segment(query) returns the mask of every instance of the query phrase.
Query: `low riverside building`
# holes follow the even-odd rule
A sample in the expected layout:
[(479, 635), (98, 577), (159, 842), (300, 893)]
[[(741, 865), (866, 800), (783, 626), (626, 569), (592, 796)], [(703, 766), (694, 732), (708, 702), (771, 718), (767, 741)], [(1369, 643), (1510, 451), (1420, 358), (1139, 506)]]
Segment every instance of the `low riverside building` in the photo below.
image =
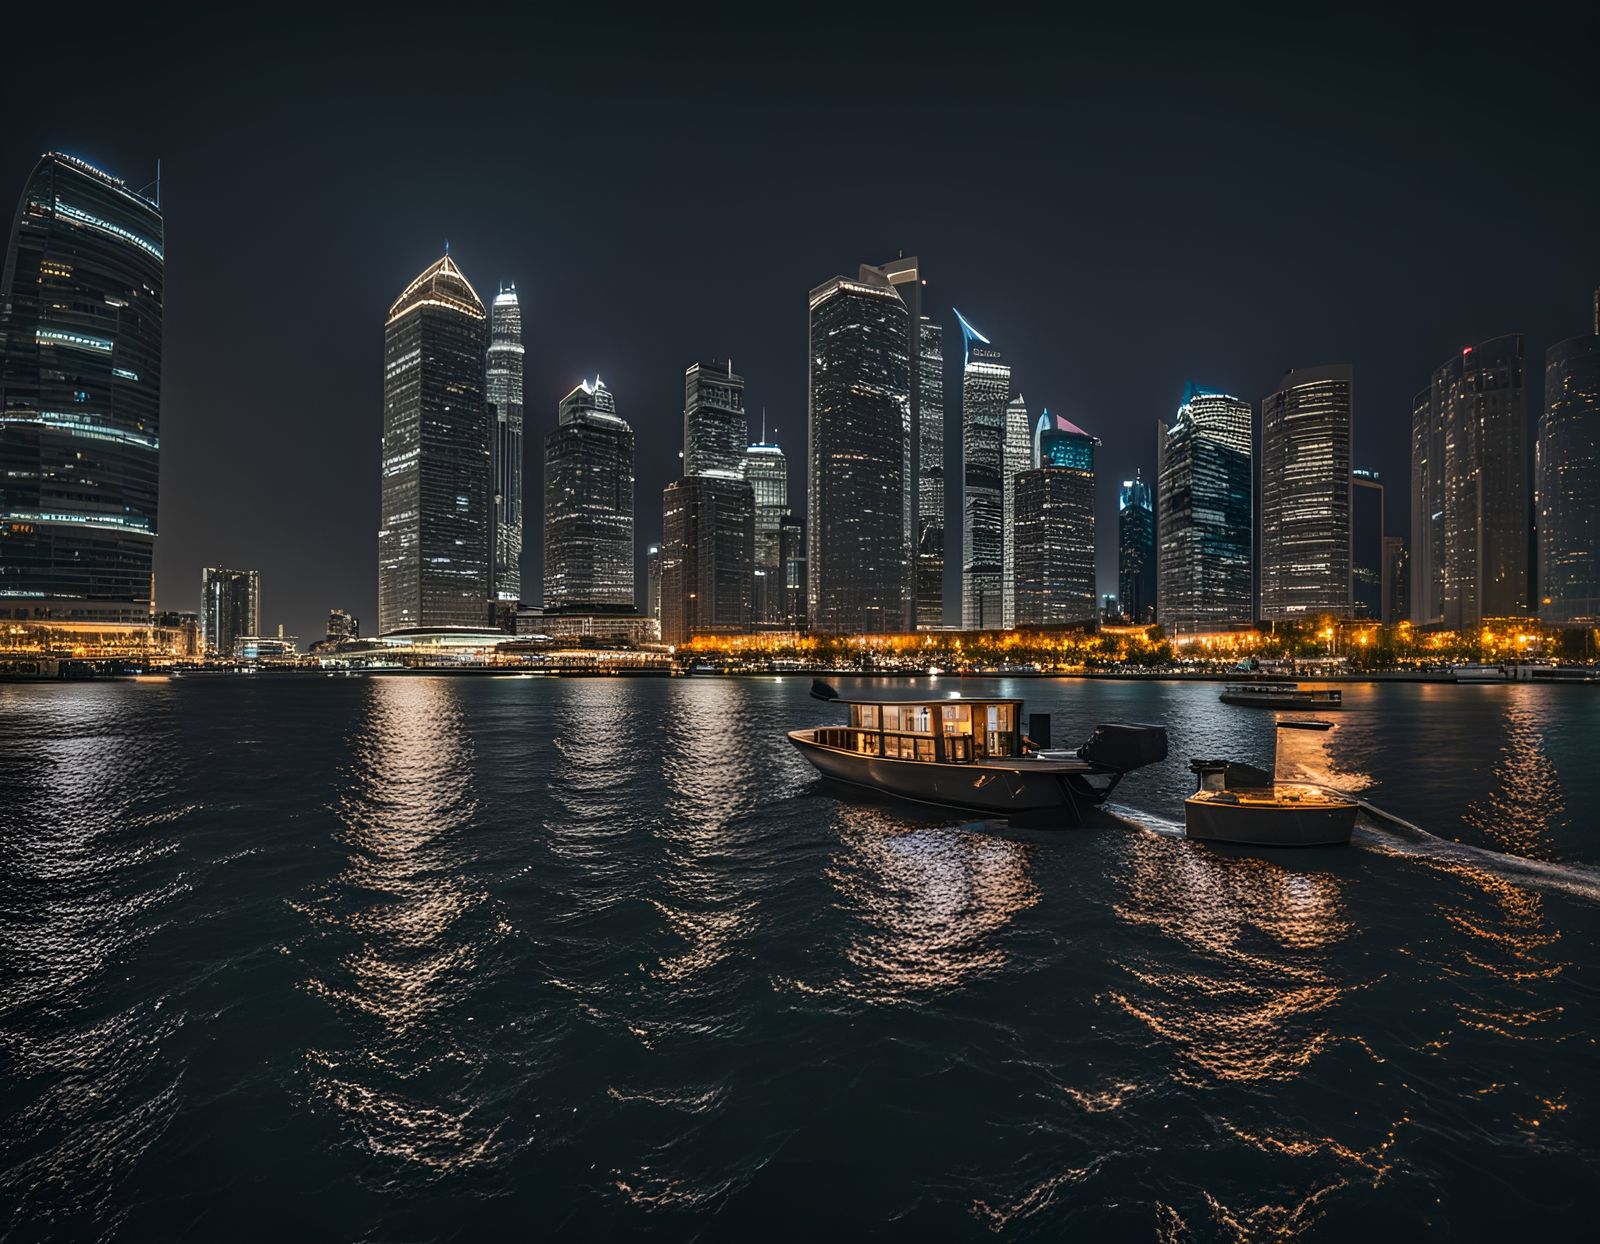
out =
[(604, 611), (597, 610), (579, 611), (520, 609), (516, 617), (516, 635), (520, 638), (543, 637), (555, 639), (592, 638), (616, 645), (641, 646), (657, 643), (660, 639), (659, 619), (630, 610)]

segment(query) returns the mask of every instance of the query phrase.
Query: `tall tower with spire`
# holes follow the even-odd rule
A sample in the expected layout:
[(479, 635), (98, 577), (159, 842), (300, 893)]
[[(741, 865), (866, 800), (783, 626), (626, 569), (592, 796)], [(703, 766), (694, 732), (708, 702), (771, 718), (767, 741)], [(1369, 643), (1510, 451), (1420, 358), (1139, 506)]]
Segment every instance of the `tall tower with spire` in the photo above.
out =
[(521, 562), (523, 543), (523, 358), (520, 305), (514, 284), (501, 287), (492, 304), (486, 372), (486, 395), (494, 417), (495, 546), (493, 595), (496, 600), (515, 601), (522, 599)]
[(1005, 531), (1004, 496), (1006, 409), (1011, 399), (1011, 368), (998, 348), (956, 310), (964, 341), (962, 396), (962, 452), (964, 495), (962, 606), (962, 627), (969, 630), (997, 628), (1003, 624)]
[(485, 396), (488, 317), (484, 304), (448, 253), (414, 279), (390, 308), (385, 328), (384, 413), (379, 544), (379, 631), (424, 627), (486, 625), (494, 556), (494, 498), (490, 424)]

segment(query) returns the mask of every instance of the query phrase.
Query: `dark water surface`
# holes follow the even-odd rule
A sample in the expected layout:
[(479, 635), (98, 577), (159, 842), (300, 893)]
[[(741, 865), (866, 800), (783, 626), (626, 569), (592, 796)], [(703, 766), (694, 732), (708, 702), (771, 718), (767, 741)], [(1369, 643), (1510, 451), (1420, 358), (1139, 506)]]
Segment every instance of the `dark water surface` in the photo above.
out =
[(1190, 754), (1268, 759), (1271, 713), (1219, 706), (1214, 685), (1062, 681), (966, 684), (969, 694), (1003, 687), (1054, 714), (1056, 743), (1075, 742), (1100, 718), (1166, 722), (1175, 759), (1117, 792), (1124, 819), (1079, 832), (1013, 831), (826, 798), (782, 732), (838, 715), (805, 697), (809, 679), (667, 681), (397, 678), (0, 687), (0, 1235), (7, 1239), (473, 1239), (654, 1233), (711, 1240), (889, 1235), (907, 1238), (1318, 1239), (1590, 1235), (1600, 1154), (1600, 693), (1584, 687), (1349, 686), (1337, 762), (1368, 799), (1416, 826), (1366, 824), (1352, 849), (1254, 855), (1190, 844), (1178, 836)]

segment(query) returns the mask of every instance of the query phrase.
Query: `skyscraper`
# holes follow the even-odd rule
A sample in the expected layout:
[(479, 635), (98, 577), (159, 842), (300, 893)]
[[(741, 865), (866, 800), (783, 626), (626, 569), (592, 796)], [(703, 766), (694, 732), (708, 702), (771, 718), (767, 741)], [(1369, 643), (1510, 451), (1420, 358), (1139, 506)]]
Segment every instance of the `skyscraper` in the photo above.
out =
[(1006, 404), (1003, 451), (1002, 486), (1002, 625), (1008, 628), (1016, 626), (1015, 545), (1015, 476), (1040, 464), (1034, 460), (1034, 437), (1025, 399), (1020, 394)]
[(1251, 407), (1239, 398), (1191, 385), (1171, 427), (1158, 424), (1157, 617), (1170, 634), (1237, 627), (1253, 621), (1252, 536)]
[(1385, 542), (1385, 489), (1377, 472), (1352, 469), (1351, 538), (1352, 616), (1387, 623), (1391, 621), (1389, 614), (1390, 589), (1386, 576), (1389, 572)]
[(811, 628), (828, 633), (899, 631), (913, 621), (912, 526), (916, 508), (910, 437), (911, 317), (901, 291), (884, 269), (862, 264), (857, 278), (836, 277), (811, 290), (809, 303), (808, 436), (807, 456), (808, 610)]
[(1049, 626), (1091, 621), (1096, 617), (1094, 479), (1093, 451), (1098, 441), (1070, 422), (1045, 411), (1039, 421), (1036, 440), (1040, 466), (1015, 475), (1015, 626)]
[(1432, 626), (1443, 622), (1444, 534), (1444, 445), (1442, 413), (1445, 405), (1441, 388), (1448, 385), (1448, 366), (1435, 373), (1431, 386), (1417, 393), (1412, 401), (1411, 438), (1410, 543), (1407, 560), (1409, 620), (1420, 626)]
[(499, 600), (521, 600), (521, 559), (523, 542), (523, 358), (520, 306), (514, 284), (499, 291), (492, 303), (490, 341), (487, 354), (486, 395), (495, 418), (494, 475), (496, 514), (496, 535), (493, 597)]
[(1001, 627), (1004, 620), (1004, 493), (1006, 408), (1010, 400), (1011, 368), (997, 348), (956, 310), (964, 341), (962, 402), (963, 534), (962, 628), (969, 630)]
[(737, 476), (741, 473), (748, 437), (744, 404), (745, 379), (732, 371), (731, 360), (695, 362), (686, 369), (683, 458), (685, 476), (721, 472)]
[(754, 490), (745, 480), (719, 472), (685, 477), (667, 486), (663, 493), (662, 596), (661, 632), (663, 641), (678, 645), (698, 635), (738, 633), (750, 628), (755, 524)]
[(1260, 612), (1262, 619), (1279, 620), (1321, 616), (1349, 617), (1351, 610), (1351, 460), (1353, 370), (1348, 364), (1287, 371), (1278, 389), (1262, 403), (1260, 521)]
[(483, 302), (447, 253), (410, 283), (389, 310), (385, 333), (384, 416), (379, 544), (379, 631), (383, 634), (407, 627), (486, 626), (491, 585), (495, 528), (490, 421), (485, 395), (488, 318)]
[(787, 629), (804, 630), (807, 625), (807, 573), (806, 562), (807, 548), (804, 524), (798, 516), (787, 514), (780, 522), (779, 542), (783, 589), (780, 623)]
[(943, 327), (925, 315), (921, 315), (917, 425), (920, 450), (920, 469), (918, 487), (918, 537), (916, 549), (916, 625), (920, 630), (944, 625), (945, 517), (946, 497), (944, 471), (946, 417), (944, 395)]
[(742, 462), (744, 479), (752, 485), (755, 517), (755, 539), (753, 560), (755, 580), (752, 599), (753, 621), (763, 624), (779, 623), (782, 610), (782, 582), (779, 542), (781, 520), (788, 511), (788, 476), (785, 456), (777, 444), (763, 442), (747, 446)]
[(1600, 626), (1600, 334), (1563, 341), (1547, 350), (1545, 372), (1545, 407), (1540, 421), (1537, 457), (1538, 557), (1540, 617), (1554, 625)]
[(157, 531), (164, 278), (163, 219), (158, 203), (128, 188), (125, 182), (69, 155), (50, 153), (42, 156), (27, 180), (10, 237), (0, 281), (0, 617), (144, 625), (151, 615), (153, 547)]
[(646, 551), (646, 588), (645, 611), (647, 616), (659, 621), (661, 617), (661, 564), (662, 550), (660, 544), (650, 544)]
[(203, 569), (200, 612), (201, 648), (206, 657), (232, 657), (237, 638), (261, 635), (260, 612), (260, 571), (208, 567)]
[(1389, 624), (1398, 624), (1409, 619), (1409, 576), (1408, 555), (1404, 538), (1399, 536), (1384, 536), (1384, 555), (1385, 561), (1384, 580), (1386, 595), (1384, 621)]
[[(1527, 613), (1531, 605), (1529, 565), (1532, 518), (1530, 492), (1523, 337), (1513, 333), (1467, 348), (1436, 370), (1432, 387), (1429, 419), (1442, 443), (1442, 547), (1428, 549), (1435, 566), (1423, 566), (1414, 514), (1412, 588), (1426, 590), (1425, 579), (1431, 568), (1440, 574), (1439, 602), (1442, 622), (1452, 629), (1476, 629), (1484, 619)], [(1431, 621), (1425, 613), (1419, 616), (1420, 591), (1413, 590), (1413, 621)]]
[(558, 403), (558, 422), (545, 438), (545, 485), (543, 606), (547, 609), (633, 609), (636, 605), (634, 579), (634, 517), (635, 437), (630, 425), (617, 413), (614, 397), (597, 376), (595, 382), (582, 381)]
[(1119, 605), (1122, 615), (1135, 624), (1154, 622), (1156, 593), (1155, 519), (1151, 489), (1136, 469), (1134, 480), (1123, 480), (1119, 498), (1119, 550), (1118, 579)]

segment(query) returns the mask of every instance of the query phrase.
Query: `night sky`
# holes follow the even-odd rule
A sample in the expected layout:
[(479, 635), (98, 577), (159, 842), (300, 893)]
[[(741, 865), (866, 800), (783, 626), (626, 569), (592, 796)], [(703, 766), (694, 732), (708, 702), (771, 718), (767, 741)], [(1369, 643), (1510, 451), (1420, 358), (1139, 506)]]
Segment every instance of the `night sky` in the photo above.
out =
[[(1350, 361), (1356, 369), (1356, 464), (1379, 469), (1389, 485), (1389, 530), (1405, 534), (1410, 399), (1449, 353), (1503, 331), (1527, 333), (1531, 406), (1539, 401), (1545, 347), (1589, 329), (1600, 268), (1600, 26), (1581, 10), (1431, 8), (1407, 14), (1221, 17), (1205, 6), (1170, 17), (1133, 5), (1129, 24), (919, 8), (917, 28), (795, 5), (760, 14), (662, 9), (644, 22), (622, 11), (536, 21), (486, 6), (364, 9), (359, 17), (265, 7), (196, 14), (138, 6), (7, 15), (0, 190), (9, 213), (39, 152), (61, 148), (142, 186), (162, 159), (167, 258), (162, 490), (156, 585), (160, 607), (195, 610), (202, 564), (261, 569), (264, 625), (317, 639), (331, 605), (375, 623), (383, 317), (395, 296), (445, 245), (487, 301), (503, 279), (517, 282), (525, 319), (528, 518), (524, 597), (537, 600), (543, 440), (560, 397), (581, 377), (602, 376), (638, 435), (638, 543), (660, 536), (660, 488), (677, 474), (684, 366), (699, 357), (731, 357), (790, 457), (791, 499), (803, 509), (807, 291), (831, 276), (905, 253), (922, 257), (933, 308), (947, 324), (950, 472), (959, 464), (959, 308), (1006, 352), (1032, 412), (1046, 405), (1102, 438), (1098, 489), (1100, 590), (1115, 591), (1115, 486), (1137, 466), (1153, 472), (1155, 423), (1171, 416), (1190, 378), (1258, 403), (1287, 368)], [(951, 567), (959, 563), (959, 523), (950, 522)]]

